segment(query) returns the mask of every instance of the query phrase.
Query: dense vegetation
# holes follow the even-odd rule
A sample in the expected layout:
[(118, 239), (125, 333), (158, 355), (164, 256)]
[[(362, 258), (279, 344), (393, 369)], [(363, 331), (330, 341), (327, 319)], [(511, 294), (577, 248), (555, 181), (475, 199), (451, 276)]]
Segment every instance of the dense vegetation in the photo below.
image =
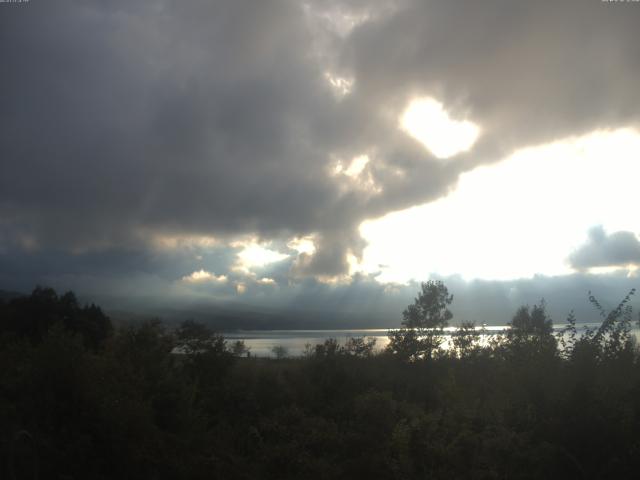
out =
[(448, 306), (453, 300), (442, 283), (427, 282), (403, 315), (403, 328), (391, 332), (389, 349), (375, 355), (372, 342), (356, 338), (341, 346), (333, 339), (310, 349), (303, 358), (260, 359), (248, 356), (242, 342), (230, 343), (201, 324), (186, 322), (172, 332), (157, 320), (115, 329), (98, 306), (80, 306), (71, 292), (58, 297), (54, 290), (38, 288), (29, 296), (0, 303), (0, 478), (85, 479), (156, 479), (197, 478), (245, 479), (582, 478), (633, 478), (640, 467), (640, 356), (630, 332), (632, 318), (627, 295), (615, 310), (606, 313), (593, 296), (590, 300), (603, 316), (601, 328), (579, 335), (572, 315), (564, 333), (555, 336), (543, 304), (518, 309), (507, 333), (482, 343), (474, 326), (463, 323), (445, 350), (443, 329), (451, 318)]

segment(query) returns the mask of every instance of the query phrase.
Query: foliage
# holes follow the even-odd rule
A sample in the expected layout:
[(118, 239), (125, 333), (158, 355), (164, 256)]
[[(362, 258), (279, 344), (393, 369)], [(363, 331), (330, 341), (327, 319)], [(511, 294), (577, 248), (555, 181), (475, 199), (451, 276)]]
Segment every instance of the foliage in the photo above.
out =
[(74, 293), (68, 292), (59, 297), (52, 288), (36, 287), (29, 296), (14, 298), (5, 304), (1, 305), (2, 322), (0, 322), (0, 333), (11, 334), (27, 339), (33, 343), (40, 343), (52, 328), (59, 325), (72, 334), (80, 335), (87, 346), (93, 349), (100, 348), (111, 333), (113, 328), (109, 319), (98, 306), (93, 304), (80, 306)]
[(448, 326), (448, 321), (452, 318), (452, 314), (448, 307), (453, 302), (453, 295), (448, 294), (448, 290), (442, 281), (430, 281), (421, 283), (421, 289), (413, 304), (409, 305), (403, 312), (402, 329), (389, 331), (389, 342), (387, 352), (395, 355), (404, 360), (413, 361), (421, 358), (430, 359), (444, 341), (442, 336), (444, 328)]
[(526, 362), (539, 360), (543, 357), (554, 357), (557, 353), (557, 344), (553, 332), (552, 319), (547, 315), (545, 303), (543, 299), (538, 305), (534, 305), (531, 309), (527, 306), (521, 306), (507, 326), (506, 341), (504, 348), (505, 353), (514, 359)]
[[(640, 466), (640, 400), (640, 357), (630, 332), (629, 294), (614, 311), (603, 311), (601, 327), (582, 333), (573, 314), (569, 316), (567, 327), (555, 337), (544, 304), (518, 309), (506, 334), (483, 343), (473, 323), (462, 324), (451, 336), (449, 351), (423, 344), (419, 326), (392, 331), (390, 351), (376, 355), (372, 339), (354, 338), (341, 345), (335, 338), (308, 349), (306, 357), (278, 360), (246, 356), (246, 347), (231, 342), (204, 326), (188, 320), (172, 331), (156, 320), (127, 325), (111, 331), (96, 347), (82, 328), (61, 318), (61, 297), (40, 291), (31, 300), (0, 305), (0, 366), (0, 398), (0, 478), (114, 479), (118, 478), (191, 479), (417, 479), (482, 478), (486, 479), (587, 478), (634, 478)], [(428, 362), (419, 354), (429, 347), (433, 353)], [(16, 324), (19, 316), (27, 325)]]
[(333, 357), (341, 353), (340, 346), (336, 338), (328, 338), (322, 343), (315, 346), (315, 357)]
[(277, 359), (282, 359), (288, 356), (288, 349), (285, 347), (281, 345), (277, 345), (271, 348), (272, 352)]
[(421, 283), (421, 290), (415, 299), (413, 304), (409, 305), (403, 312), (403, 319), (402, 324), (408, 328), (431, 329), (443, 328), (448, 325), (448, 321), (452, 318), (452, 314), (448, 307), (453, 302), (453, 295), (449, 295), (447, 287), (440, 281), (431, 281)]
[(629, 303), (636, 290), (632, 289), (613, 310), (607, 312), (593, 294), (589, 291), (589, 301), (600, 315), (603, 320), (600, 326), (596, 329), (587, 329), (583, 335), (578, 336), (575, 317), (572, 312), (567, 320), (568, 324), (560, 333), (560, 340), (563, 356), (567, 359), (578, 363), (610, 361), (631, 361), (635, 355), (636, 345), (635, 337), (631, 336), (631, 326), (633, 314), (632, 309)]
[(387, 344), (386, 351), (391, 354), (402, 360), (409, 361), (414, 361), (419, 358), (424, 352), (432, 350), (432, 345), (429, 345), (425, 339), (420, 337), (420, 331), (415, 328), (400, 328), (402, 329), (390, 330), (388, 333), (389, 343)]
[(373, 337), (369, 338), (363, 337), (349, 337), (344, 345), (340, 345), (337, 339), (333, 338), (328, 338), (323, 342), (312, 347), (308, 345), (306, 357), (319, 358), (330, 358), (338, 356), (344, 356), (358, 358), (367, 358), (373, 356), (377, 339)]
[(508, 324), (510, 329), (508, 334), (514, 337), (520, 337), (524, 336), (529, 337), (542, 337), (550, 335), (552, 331), (552, 320), (546, 315), (546, 306), (543, 299), (539, 305), (534, 305), (530, 311), (528, 306), (524, 306), (520, 307), (513, 318)]
[(185, 354), (190, 355), (223, 354), (227, 349), (226, 341), (222, 335), (214, 333), (210, 328), (203, 324), (190, 320), (186, 320), (180, 325), (176, 331), (176, 337)]
[(452, 335), (452, 354), (459, 358), (466, 358), (474, 354), (479, 350), (478, 339), (484, 332), (479, 332), (476, 330), (475, 323), (471, 322), (462, 322), (456, 331)]
[(228, 349), (233, 356), (238, 357), (250, 356), (250, 348), (246, 346), (245, 342), (242, 340), (235, 340)]
[(351, 356), (365, 358), (369, 357), (373, 355), (375, 346), (378, 340), (374, 337), (369, 338), (361, 337), (350, 337), (346, 342), (343, 348), (343, 354)]

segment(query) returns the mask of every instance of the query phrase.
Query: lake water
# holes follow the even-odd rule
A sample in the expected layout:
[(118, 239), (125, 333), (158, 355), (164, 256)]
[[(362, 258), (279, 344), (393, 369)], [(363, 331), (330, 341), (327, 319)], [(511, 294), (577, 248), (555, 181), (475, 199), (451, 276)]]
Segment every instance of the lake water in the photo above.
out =
[[(348, 338), (357, 337), (376, 338), (375, 350), (384, 349), (389, 342), (387, 335), (389, 329), (345, 329), (343, 330), (260, 330), (228, 332), (223, 335), (230, 341), (243, 340), (250, 349), (251, 354), (260, 357), (273, 357), (272, 349), (277, 346), (285, 347), (288, 356), (299, 356), (303, 354), (307, 345), (314, 346), (322, 343), (329, 338), (336, 338), (340, 344), (344, 344)], [(485, 326), (486, 333), (480, 337), (480, 342), (484, 343), (492, 336), (506, 331), (507, 326)], [(584, 332), (586, 328), (597, 328), (598, 324), (577, 324), (578, 333)], [(640, 330), (636, 325), (632, 331), (638, 341), (640, 338)], [(457, 327), (450, 327), (445, 330), (445, 336), (455, 331)], [(554, 330), (559, 330), (566, 325), (555, 325)], [(447, 348), (447, 337), (443, 346)]]

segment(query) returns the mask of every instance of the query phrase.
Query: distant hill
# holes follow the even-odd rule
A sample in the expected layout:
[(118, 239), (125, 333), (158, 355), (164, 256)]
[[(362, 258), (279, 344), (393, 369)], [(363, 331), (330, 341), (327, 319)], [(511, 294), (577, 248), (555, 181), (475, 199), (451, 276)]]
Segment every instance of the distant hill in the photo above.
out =
[(25, 296), (25, 294), (23, 293), (12, 291), (0, 290), (0, 301), (9, 301), (15, 298), (17, 298)]
[(266, 308), (262, 309), (254, 309), (246, 305), (227, 305), (206, 304), (175, 307), (166, 306), (151, 308), (128, 308), (124, 306), (112, 309), (106, 308), (106, 312), (115, 325), (138, 322), (154, 318), (160, 319), (168, 325), (176, 325), (184, 320), (191, 319), (208, 325), (212, 328), (219, 331), (250, 330), (285, 330), (314, 329), (375, 328), (385, 328), (390, 326), (379, 320), (374, 322), (367, 316), (335, 312), (325, 312), (297, 310), (282, 310)]

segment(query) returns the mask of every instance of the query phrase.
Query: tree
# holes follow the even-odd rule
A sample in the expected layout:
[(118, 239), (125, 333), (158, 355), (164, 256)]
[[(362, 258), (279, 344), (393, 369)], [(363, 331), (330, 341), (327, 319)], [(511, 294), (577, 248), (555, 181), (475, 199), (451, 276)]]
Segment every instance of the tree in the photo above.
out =
[(277, 345), (272, 347), (271, 351), (278, 361), (287, 357), (289, 352), (287, 348), (281, 345)]
[(545, 301), (543, 299), (539, 305), (534, 305), (530, 310), (529, 306), (521, 306), (517, 311), (511, 321), (507, 323), (509, 328), (506, 334), (506, 345), (508, 350), (514, 357), (527, 360), (542, 355), (549, 355), (554, 356), (557, 352), (557, 342), (553, 335), (553, 329), (552, 320), (547, 314)]
[(413, 304), (408, 306), (403, 312), (403, 319), (402, 324), (409, 328), (435, 329), (446, 327), (453, 315), (447, 307), (453, 302), (453, 295), (450, 296), (447, 288), (442, 281), (431, 281), (421, 283), (421, 290), (415, 299)]
[(375, 337), (371, 337), (367, 339), (364, 337), (350, 337), (346, 342), (342, 349), (344, 354), (346, 355), (358, 357), (369, 357), (373, 355), (374, 350), (377, 339)]
[(388, 334), (389, 342), (386, 347), (385, 351), (403, 360), (408, 361), (415, 360), (423, 348), (421, 340), (419, 337), (416, 329), (411, 329), (401, 328), (403, 329), (389, 330)]
[(245, 357), (243, 356), (250, 357), (250, 347), (247, 347), (243, 340), (237, 340), (230, 345), (229, 350), (233, 356), (238, 357)]
[(387, 351), (409, 360), (414, 360), (418, 358), (431, 358), (434, 351), (438, 349), (443, 340), (442, 336), (443, 330), (448, 325), (448, 321), (452, 318), (452, 314), (448, 307), (453, 302), (453, 295), (450, 295), (447, 288), (442, 281), (431, 281), (421, 283), (421, 289), (413, 304), (409, 305), (403, 312), (403, 319), (402, 324), (405, 328), (389, 332), (390, 343), (387, 347)]
[(184, 320), (176, 330), (175, 334), (185, 354), (189, 355), (193, 355), (209, 353), (220, 355), (226, 353), (227, 349), (226, 341), (222, 335), (216, 333), (209, 327), (193, 320)]
[(81, 307), (74, 293), (68, 292), (59, 297), (52, 288), (36, 287), (30, 295), (14, 298), (0, 309), (0, 332), (10, 332), (20, 337), (27, 338), (34, 343), (41, 343), (55, 325), (62, 325), (66, 331), (81, 336), (86, 347), (96, 350), (102, 347), (107, 339), (113, 334), (113, 328), (110, 320), (99, 307), (93, 304)]
[(315, 346), (315, 357), (334, 357), (340, 353), (341, 349), (339, 344), (336, 338), (327, 338), (324, 342)]
[(452, 353), (459, 358), (467, 358), (479, 349), (477, 342), (479, 335), (475, 327), (475, 323), (471, 322), (463, 322), (452, 335)]
[(206, 398), (222, 379), (235, 361), (233, 353), (228, 347), (224, 337), (207, 326), (193, 320), (184, 320), (175, 332), (179, 350), (184, 354), (183, 363), (186, 373), (194, 379), (200, 388), (201, 398)]
[(518, 335), (524, 335), (545, 336), (550, 335), (553, 329), (552, 324), (552, 320), (546, 315), (546, 306), (543, 299), (539, 305), (534, 305), (530, 311), (528, 306), (521, 306), (508, 324), (510, 331)]

